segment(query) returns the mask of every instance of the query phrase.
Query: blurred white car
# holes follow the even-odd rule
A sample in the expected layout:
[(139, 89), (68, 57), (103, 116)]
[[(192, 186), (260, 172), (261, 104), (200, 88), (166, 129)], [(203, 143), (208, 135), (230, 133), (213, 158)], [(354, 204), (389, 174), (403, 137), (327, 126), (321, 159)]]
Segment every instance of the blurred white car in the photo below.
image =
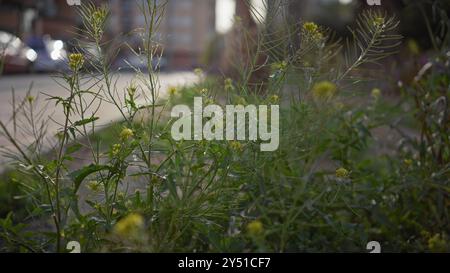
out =
[(27, 46), (16, 36), (8, 32), (0, 31), (0, 57), (3, 67), (3, 72), (8, 73), (20, 73), (29, 72), (33, 63), (37, 58), (37, 54), (34, 50)]
[(37, 53), (37, 57), (33, 65), (33, 70), (37, 72), (48, 72), (59, 71), (67, 69), (67, 53), (64, 42), (60, 40), (54, 40), (47, 36), (42, 37), (34, 37), (30, 38), (27, 42), (30, 47)]

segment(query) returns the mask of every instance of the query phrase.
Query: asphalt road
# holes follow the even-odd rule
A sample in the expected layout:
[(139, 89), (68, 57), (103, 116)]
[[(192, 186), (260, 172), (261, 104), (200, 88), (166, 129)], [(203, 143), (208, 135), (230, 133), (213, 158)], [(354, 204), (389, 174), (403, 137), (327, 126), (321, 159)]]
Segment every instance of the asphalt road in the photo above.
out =
[[(14, 127), (11, 118), (13, 110), (12, 103), (12, 89), (14, 89), (16, 103), (20, 101), (25, 97), (32, 83), (31, 95), (37, 98), (34, 104), (34, 116), (37, 117), (40, 110), (43, 119), (49, 120), (46, 132), (46, 137), (55, 135), (61, 127), (64, 117), (62, 107), (55, 107), (55, 103), (47, 100), (48, 96), (67, 96), (67, 91), (57, 83), (62, 81), (55, 79), (48, 75), (14, 75), (10, 76), (0, 76), (0, 120), (7, 125), (8, 129), (12, 131)], [(174, 72), (172, 73), (163, 73), (159, 74), (159, 82), (160, 86), (159, 99), (167, 95), (167, 91), (170, 86), (177, 86), (193, 84), (198, 78), (191, 72)], [(96, 104), (91, 106), (93, 112), (99, 106), (96, 116), (101, 117), (100, 124), (107, 124), (112, 121), (116, 121), (121, 119), (121, 114), (114, 105), (103, 101), (100, 105)], [(134, 78), (134, 74), (128, 73), (122, 73), (115, 76), (117, 91), (116, 96), (122, 99), (126, 88)], [(20, 129), (22, 122), (27, 123), (26, 119), (21, 119), (22, 121), (15, 128), (19, 128), (16, 139), (25, 145), (29, 142), (32, 132), (27, 132)], [(9, 144), (4, 135), (0, 134), (0, 147), (3, 150), (12, 148), (11, 144)], [(3, 170), (6, 159), (3, 154), (0, 157), (0, 171)], [(92, 91), (100, 90), (98, 86), (95, 86)], [(140, 103), (143, 104), (144, 100), (141, 94), (141, 99)], [(92, 85), (87, 82), (84, 86)], [(98, 93), (102, 94), (103, 90)]]

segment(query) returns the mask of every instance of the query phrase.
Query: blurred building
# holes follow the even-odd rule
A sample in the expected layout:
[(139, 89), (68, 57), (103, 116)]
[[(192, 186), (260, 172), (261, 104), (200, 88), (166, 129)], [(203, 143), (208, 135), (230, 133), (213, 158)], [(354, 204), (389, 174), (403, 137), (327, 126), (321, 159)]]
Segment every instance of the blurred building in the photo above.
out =
[[(198, 66), (201, 58), (211, 40), (215, 34), (215, 0), (168, 0), (165, 9), (165, 15), (161, 23), (157, 36), (164, 47), (164, 57), (169, 68), (177, 69), (190, 68)], [(128, 33), (134, 29), (145, 26), (145, 19), (135, 0), (110, 0), (112, 14), (110, 30), (114, 33)]]
[(77, 16), (75, 8), (67, 4), (66, 0), (41, 0), (37, 1), (29, 0), (0, 0), (0, 29), (14, 34), (22, 38), (33, 33), (39, 35), (49, 34), (54, 38), (65, 40), (69, 40), (72, 36), (73, 27), (79, 25), (79, 19)]
[[(164, 47), (164, 57), (167, 63), (167, 67), (173, 69), (184, 69), (198, 66), (202, 55), (215, 33), (215, 0), (167, 0), (166, 13), (160, 27), (158, 36)], [(36, 35), (50, 34), (52, 38), (67, 41), (73, 38), (74, 27), (79, 27), (81, 23), (76, 11), (76, 7), (68, 5), (66, 0), (0, 0), (0, 29), (15, 34), (23, 39), (32, 32)], [(145, 20), (138, 5), (139, 1), (133, 0), (117, 0), (99, 1), (95, 3), (108, 3), (111, 11), (110, 24), (108, 30), (109, 36), (116, 37), (121, 34), (128, 34), (134, 29), (145, 26)], [(134, 43), (131, 35), (124, 35), (126, 42)], [(166, 0), (156, 0), (160, 2)]]
[(216, 29), (215, 24), (215, 0), (179, 0), (175, 1), (170, 1), (168, 6), (166, 20), (164, 23), (162, 31), (167, 35), (165, 44), (169, 59), (169, 63), (173, 63), (174, 66), (185, 66), (192, 63), (197, 66), (203, 53), (215, 34)]

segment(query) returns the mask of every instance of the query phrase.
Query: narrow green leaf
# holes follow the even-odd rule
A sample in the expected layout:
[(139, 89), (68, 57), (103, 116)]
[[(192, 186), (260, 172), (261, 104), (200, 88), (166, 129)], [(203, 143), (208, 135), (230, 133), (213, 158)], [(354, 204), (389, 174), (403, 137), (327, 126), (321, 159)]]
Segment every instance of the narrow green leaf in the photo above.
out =
[(76, 144), (75, 144), (71, 146), (69, 146), (66, 150), (66, 154), (72, 154), (78, 151), (82, 148), (82, 145), (78, 143)]
[(77, 192), (81, 184), (86, 177), (92, 174), (100, 171), (109, 169), (109, 166), (103, 165), (98, 165), (92, 164), (90, 165), (82, 168), (69, 174), (69, 176), (73, 181), (75, 185), (75, 192)]
[(91, 118), (80, 120), (75, 122), (74, 125), (75, 126), (81, 126), (86, 124), (91, 123), (99, 119), (99, 117), (91, 117)]

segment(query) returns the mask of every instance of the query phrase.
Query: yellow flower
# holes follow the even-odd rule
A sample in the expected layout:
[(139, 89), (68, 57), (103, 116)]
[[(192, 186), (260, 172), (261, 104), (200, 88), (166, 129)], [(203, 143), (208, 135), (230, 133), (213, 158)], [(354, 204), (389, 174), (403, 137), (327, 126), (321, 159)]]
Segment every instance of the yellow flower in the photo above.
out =
[(172, 97), (176, 95), (178, 91), (176, 87), (172, 86), (170, 87), (169, 87), (168, 91), (170, 96)]
[(375, 27), (379, 27), (383, 26), (385, 22), (385, 18), (381, 17), (378, 17), (374, 19), (373, 23)]
[(434, 252), (443, 253), (448, 251), (448, 247), (446, 238), (445, 234), (435, 234), (435, 235), (431, 237), (428, 241), (428, 247), (430, 251)]
[(194, 68), (194, 73), (198, 76), (202, 76), (203, 74), (203, 70), (200, 68), (196, 68), (195, 70)]
[(327, 81), (321, 81), (323, 82), (316, 83), (313, 87), (312, 92), (313, 90), (313, 97), (318, 100), (326, 100), (330, 99), (334, 96), (337, 91), (337, 87), (334, 83)]
[(319, 40), (323, 39), (323, 35), (318, 25), (313, 22), (305, 22), (303, 25), (303, 30), (306, 35), (311, 38), (318, 41)]
[(116, 224), (114, 227), (114, 233), (120, 236), (125, 236), (123, 237), (138, 235), (136, 234), (144, 228), (144, 221), (143, 217), (139, 214), (135, 213), (132, 213), (122, 219), (118, 222)]
[(210, 98), (206, 98), (204, 102), (205, 105), (211, 105), (215, 103), (214, 99)]
[(340, 167), (342, 168), (337, 169), (335, 175), (336, 173), (336, 177), (341, 178), (348, 178), (349, 176), (349, 171), (347, 169)]
[(125, 193), (121, 191), (117, 193), (117, 198), (123, 200), (125, 197)]
[(381, 90), (378, 88), (374, 88), (371, 92), (371, 96), (376, 99), (377, 99), (381, 97)]
[(134, 132), (132, 130), (128, 128), (124, 128), (121, 132), (120, 134), (120, 138), (123, 140), (127, 140), (132, 137), (134, 136)]
[(106, 13), (106, 9), (100, 9), (96, 10), (93, 14), (93, 18), (95, 22), (101, 22), (105, 19), (107, 14)]
[(252, 236), (256, 236), (260, 235), (264, 232), (264, 228), (262, 222), (258, 220), (255, 220), (251, 222), (247, 225), (247, 232)]
[(234, 89), (233, 88), (233, 83), (232, 79), (229, 78), (225, 79), (224, 84), (224, 86), (226, 91)]
[(272, 70), (277, 70), (282, 71), (286, 70), (286, 69), (288, 65), (286, 61), (282, 61), (282, 62), (273, 63), (271, 66)]
[(204, 88), (200, 91), (201, 95), (206, 96), (207, 96), (208, 92), (208, 89)]
[(114, 144), (112, 147), (112, 155), (115, 156), (120, 153), (122, 146), (121, 144)]
[(303, 25), (303, 29), (308, 32), (310, 33), (314, 33), (314, 32), (318, 31), (319, 28), (318, 25), (313, 22), (305, 22)]
[(82, 54), (78, 53), (73, 53), (69, 55), (69, 66), (73, 71), (77, 71), (78, 70), (83, 66), (84, 62), (84, 58)]
[(97, 39), (100, 39), (103, 33), (103, 27), (105, 22), (108, 15), (108, 11), (106, 7), (102, 5), (102, 7), (97, 8), (90, 14), (89, 19), (91, 27), (94, 33), (93, 33)]
[(239, 96), (236, 100), (236, 103), (239, 105), (247, 105), (247, 103), (245, 99), (246, 98), (240, 97)]
[(88, 183), (88, 187), (91, 191), (95, 192), (98, 192), (102, 190), (102, 184), (97, 181), (91, 181)]
[(26, 98), (29, 103), (32, 104), (34, 102), (35, 98), (34, 96), (28, 95), (30, 96), (26, 96), (28, 97)]
[(243, 147), (241, 143), (238, 141), (231, 141), (230, 144), (230, 146), (234, 151), (241, 152), (243, 151)]
[(101, 204), (96, 203), (94, 206), (94, 209), (98, 211), (102, 211), (102, 207)]
[(273, 95), (271, 96), (269, 101), (272, 103), (278, 103), (279, 102), (279, 98), (278, 95)]
[(420, 53), (420, 48), (418, 44), (414, 39), (410, 39), (407, 44), (409, 51), (414, 55), (419, 55)]
[(137, 90), (137, 87), (136, 86), (132, 84), (133, 85), (131, 85), (127, 88), (127, 92), (130, 97), (133, 98)]
[(411, 166), (413, 163), (414, 162), (410, 159), (406, 159), (405, 158), (404, 163), (406, 166)]

